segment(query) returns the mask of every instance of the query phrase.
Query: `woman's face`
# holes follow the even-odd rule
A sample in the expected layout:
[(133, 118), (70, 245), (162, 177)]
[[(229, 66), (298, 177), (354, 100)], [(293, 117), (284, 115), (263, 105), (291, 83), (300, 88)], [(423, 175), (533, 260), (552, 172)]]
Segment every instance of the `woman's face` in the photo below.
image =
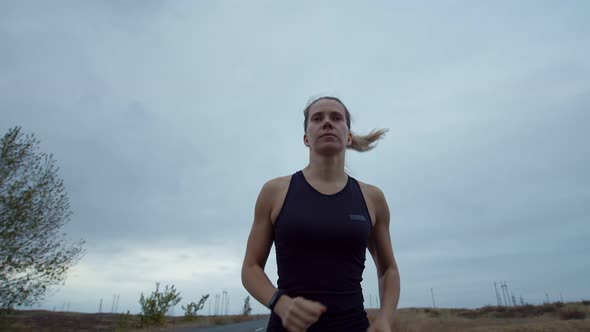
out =
[(326, 153), (330, 154), (342, 151), (352, 143), (352, 136), (347, 125), (345, 109), (342, 104), (337, 101), (329, 99), (321, 99), (313, 104), (309, 111), (307, 129), (304, 138), (304, 143), (313, 150), (320, 153)]

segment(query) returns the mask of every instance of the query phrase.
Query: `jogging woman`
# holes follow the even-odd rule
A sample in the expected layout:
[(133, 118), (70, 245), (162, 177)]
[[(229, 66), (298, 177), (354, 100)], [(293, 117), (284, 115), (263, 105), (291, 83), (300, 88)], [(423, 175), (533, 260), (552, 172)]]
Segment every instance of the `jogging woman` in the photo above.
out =
[[(345, 153), (347, 148), (359, 151), (369, 151), (384, 134), (385, 130), (374, 131), (365, 136), (353, 135), (350, 130), (350, 112), (338, 98), (322, 97), (311, 102), (304, 110), (304, 143), (309, 149), (309, 165), (294, 174), (273, 179), (264, 184), (256, 201), (254, 220), (249, 236), (242, 271), (242, 283), (251, 295), (271, 310), (267, 331), (330, 331), (363, 332), (390, 331), (394, 314), (398, 304), (400, 288), (399, 274), (391, 245), (389, 228), (390, 220), (389, 208), (382, 191), (375, 186), (358, 181), (345, 173)], [(380, 310), (370, 326), (364, 309), (361, 285), (367, 247), (373, 258), (377, 269), (380, 298)], [(263, 270), (274, 240), (279, 278), (276, 289)]]

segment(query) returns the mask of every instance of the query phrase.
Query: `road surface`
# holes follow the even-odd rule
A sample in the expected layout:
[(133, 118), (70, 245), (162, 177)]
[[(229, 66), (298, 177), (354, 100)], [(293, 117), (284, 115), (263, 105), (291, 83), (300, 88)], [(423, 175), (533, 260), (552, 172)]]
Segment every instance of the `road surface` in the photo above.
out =
[(190, 327), (183, 328), (179, 328), (172, 330), (175, 332), (264, 332), (268, 323), (268, 319), (263, 319), (261, 320), (256, 320), (238, 323), (236, 324), (231, 324), (220, 326), (211, 327), (203, 328), (188, 328)]

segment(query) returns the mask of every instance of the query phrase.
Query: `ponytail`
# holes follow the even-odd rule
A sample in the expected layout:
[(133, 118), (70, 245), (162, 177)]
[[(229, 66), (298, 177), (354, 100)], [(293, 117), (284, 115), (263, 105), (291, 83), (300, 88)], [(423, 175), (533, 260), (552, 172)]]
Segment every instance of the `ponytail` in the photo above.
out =
[(383, 138), (388, 129), (380, 129), (378, 130), (373, 130), (366, 135), (357, 135), (352, 132), (352, 144), (347, 148), (360, 152), (365, 152), (370, 150), (375, 147), (375, 142), (380, 139)]

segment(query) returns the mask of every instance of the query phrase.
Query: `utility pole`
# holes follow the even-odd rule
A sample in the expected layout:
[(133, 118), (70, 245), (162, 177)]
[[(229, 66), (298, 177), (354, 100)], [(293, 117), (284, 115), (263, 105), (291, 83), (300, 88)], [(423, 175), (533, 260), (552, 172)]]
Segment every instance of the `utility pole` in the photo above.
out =
[(433, 292), (433, 288), (431, 288), (431, 292), (433, 307), (433, 309), (436, 308), (434, 296)]
[(226, 315), (229, 315), (229, 293), (226, 298)]
[(501, 300), (497, 289), (497, 285), (495, 281), (494, 282), (495, 292), (498, 305), (499, 306), (501, 306)]
[(547, 300), (547, 304), (551, 303), (550, 302), (549, 300), (548, 293), (546, 293)]
[(221, 315), (225, 315), (225, 313), (227, 309), (226, 305), (227, 297), (227, 291), (225, 288), (222, 293), (221, 310)]
[(510, 294), (508, 292), (508, 284), (507, 286), (506, 281), (505, 280), (503, 285), (504, 304), (505, 302), (506, 306), (510, 306)]
[(102, 304), (103, 300), (101, 297), (99, 307), (99, 313), (102, 313)]
[(219, 305), (220, 295), (218, 294), (216, 294), (215, 305), (215, 315), (216, 317), (219, 313)]
[(518, 306), (517, 305), (516, 299), (513, 293), (512, 295), (512, 302), (514, 307)]

